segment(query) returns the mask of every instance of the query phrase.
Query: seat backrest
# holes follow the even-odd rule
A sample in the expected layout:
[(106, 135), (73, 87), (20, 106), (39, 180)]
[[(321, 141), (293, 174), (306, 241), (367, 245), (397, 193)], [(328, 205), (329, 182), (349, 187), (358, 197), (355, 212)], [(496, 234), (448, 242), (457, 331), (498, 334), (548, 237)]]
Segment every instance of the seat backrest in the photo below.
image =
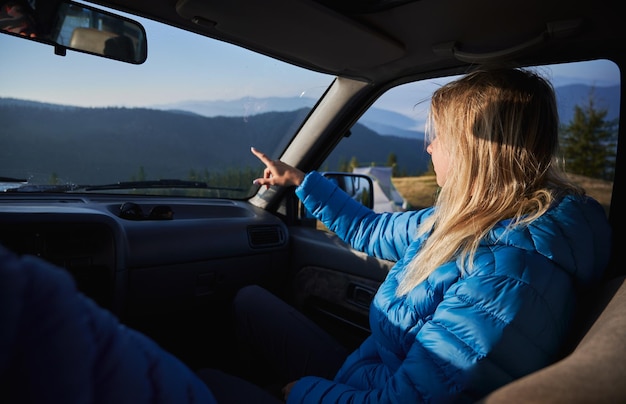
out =
[(70, 47), (80, 49), (82, 50), (99, 54), (104, 54), (106, 41), (116, 36), (116, 34), (110, 32), (89, 28), (84, 28), (80, 27), (75, 29), (74, 28), (70, 41)]
[(620, 276), (605, 283), (593, 293), (585, 299), (583, 306), (585, 310), (581, 314), (573, 338), (576, 342), (572, 352), (554, 364), (504, 386), (483, 398), (480, 402), (485, 404), (506, 403), (626, 403), (626, 276)]

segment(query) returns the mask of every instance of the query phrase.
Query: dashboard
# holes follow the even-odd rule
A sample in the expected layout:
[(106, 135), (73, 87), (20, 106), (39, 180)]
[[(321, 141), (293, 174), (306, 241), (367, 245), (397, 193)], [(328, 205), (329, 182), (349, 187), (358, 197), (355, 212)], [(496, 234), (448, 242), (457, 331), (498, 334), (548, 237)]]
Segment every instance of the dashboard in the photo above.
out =
[(279, 218), (244, 201), (149, 197), (129, 195), (37, 195), (5, 195), (0, 200), (0, 242), (17, 253), (35, 255), (67, 269), (76, 281), (78, 289), (121, 318), (133, 318), (159, 313), (187, 310), (213, 301), (225, 299), (244, 284), (281, 282), (285, 277), (288, 255), (288, 228)]

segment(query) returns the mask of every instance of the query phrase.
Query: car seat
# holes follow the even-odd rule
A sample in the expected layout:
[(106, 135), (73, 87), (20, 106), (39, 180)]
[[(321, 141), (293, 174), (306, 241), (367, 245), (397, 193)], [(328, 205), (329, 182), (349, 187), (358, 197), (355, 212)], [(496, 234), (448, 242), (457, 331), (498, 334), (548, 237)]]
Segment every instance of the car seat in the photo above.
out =
[(551, 365), (508, 384), (491, 393), (478, 402), (488, 404), (529, 402), (542, 403), (626, 403), (626, 276), (621, 275), (603, 283), (584, 299), (571, 336), (570, 352), (562, 359)]

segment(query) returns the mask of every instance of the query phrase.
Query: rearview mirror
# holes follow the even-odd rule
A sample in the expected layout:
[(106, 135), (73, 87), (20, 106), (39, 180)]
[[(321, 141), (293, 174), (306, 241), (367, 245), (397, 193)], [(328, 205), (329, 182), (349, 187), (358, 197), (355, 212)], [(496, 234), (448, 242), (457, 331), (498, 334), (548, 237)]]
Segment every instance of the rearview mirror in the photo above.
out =
[(141, 24), (130, 19), (85, 5), (66, 0), (45, 2), (37, 1), (34, 9), (26, 0), (0, 0), (0, 32), (55, 46), (55, 53), (64, 56), (67, 49), (86, 53), (135, 64), (142, 64), (147, 59), (147, 44), (145, 30)]

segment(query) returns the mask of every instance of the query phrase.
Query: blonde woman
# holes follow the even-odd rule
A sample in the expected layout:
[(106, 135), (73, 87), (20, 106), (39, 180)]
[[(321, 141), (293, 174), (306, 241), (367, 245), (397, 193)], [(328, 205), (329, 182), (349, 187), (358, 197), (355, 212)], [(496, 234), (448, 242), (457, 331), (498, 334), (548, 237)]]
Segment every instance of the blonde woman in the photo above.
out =
[(248, 287), (241, 290), (235, 302), (242, 337), (283, 372), (285, 398), (292, 403), (377, 403), (474, 401), (502, 385), (545, 366), (558, 359), (576, 304), (578, 294), (600, 279), (609, 260), (610, 228), (601, 206), (565, 177), (556, 162), (559, 120), (552, 85), (534, 72), (518, 69), (491, 69), (475, 71), (438, 89), (432, 97), (429, 124), (427, 128), (428, 145), (440, 190), (435, 206), (418, 211), (377, 214), (354, 201), (315, 171), (307, 174), (253, 149), (253, 153), (266, 165), (263, 177), (254, 181), (261, 186), (296, 186), (296, 193), (309, 211), (354, 248), (396, 263), (377, 292), (370, 309), (371, 335), (352, 353), (345, 352), (332, 339), (260, 287)]

